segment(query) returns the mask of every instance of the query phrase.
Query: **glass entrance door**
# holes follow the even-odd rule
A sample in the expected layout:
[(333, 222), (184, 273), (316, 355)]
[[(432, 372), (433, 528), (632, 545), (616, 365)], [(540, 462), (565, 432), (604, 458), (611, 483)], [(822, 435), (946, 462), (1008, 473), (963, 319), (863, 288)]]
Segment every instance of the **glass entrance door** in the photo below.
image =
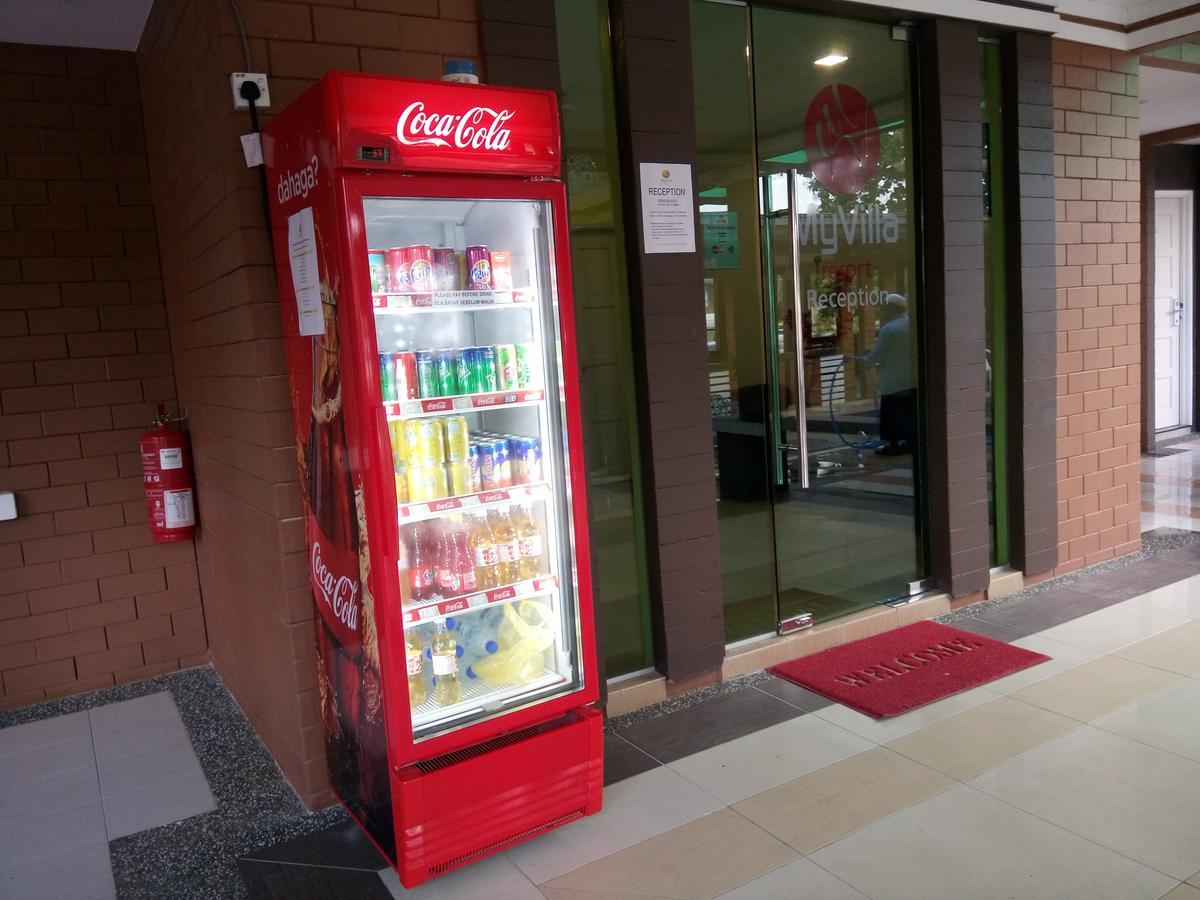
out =
[(704, 239), (715, 467), (728, 641), (751, 637), (808, 612), (816, 623), (907, 595), (925, 573), (920, 514), (921, 397), (919, 372), (921, 319), (910, 44), (892, 39), (890, 27), (788, 11), (694, 0), (692, 20), (701, 214)]
[(817, 622), (905, 595), (924, 574), (918, 511), (920, 434), (919, 350), (921, 299), (918, 281), (910, 48), (883, 26), (775, 10), (751, 8), (758, 166), (765, 240), (764, 260), (774, 421), (774, 532), (780, 621), (809, 612)]

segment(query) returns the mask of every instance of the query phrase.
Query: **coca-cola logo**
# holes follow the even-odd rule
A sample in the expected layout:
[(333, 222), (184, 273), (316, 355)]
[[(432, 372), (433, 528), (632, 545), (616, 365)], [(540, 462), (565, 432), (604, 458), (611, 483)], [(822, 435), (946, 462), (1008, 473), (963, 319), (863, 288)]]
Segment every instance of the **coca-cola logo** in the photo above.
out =
[(860, 192), (874, 176), (879, 162), (880, 140), (877, 118), (873, 109), (863, 94), (847, 84), (826, 85), (813, 97), (805, 117), (805, 145), (813, 176), (823, 187), (836, 194), (850, 195)]
[(322, 560), (320, 542), (313, 541), (311, 549), (311, 569), (313, 577), (322, 592), (323, 600), (332, 612), (336, 620), (351, 631), (358, 631), (358, 611), (357, 596), (359, 585), (357, 580), (346, 575), (340, 575), (332, 571)]
[(397, 137), (400, 143), (410, 146), (454, 147), (461, 149), (503, 151), (509, 148), (512, 133), (504, 126), (515, 115), (512, 110), (479, 106), (473, 107), (460, 114), (427, 112), (423, 101), (413, 101), (400, 115), (397, 122)]

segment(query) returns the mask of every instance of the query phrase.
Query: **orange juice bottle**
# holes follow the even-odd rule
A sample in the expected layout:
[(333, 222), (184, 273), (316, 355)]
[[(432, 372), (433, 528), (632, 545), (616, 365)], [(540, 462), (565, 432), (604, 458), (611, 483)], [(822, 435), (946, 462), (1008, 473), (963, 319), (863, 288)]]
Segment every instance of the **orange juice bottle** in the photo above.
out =
[(497, 508), (489, 512), (489, 516), (496, 545), (498, 558), (497, 573), (501, 584), (511, 584), (520, 580), (519, 567), (520, 553), (516, 529), (508, 512)]
[(470, 546), (474, 568), (474, 573), (478, 589), (485, 590), (497, 587), (500, 583), (498, 575), (498, 557), (496, 543), (489, 524), (485, 517), (473, 517), (470, 526)]
[(520, 555), (518, 566), (520, 580), (527, 580), (536, 578), (547, 573), (547, 567), (545, 557), (545, 544), (538, 521), (528, 506), (515, 507), (516, 530)]

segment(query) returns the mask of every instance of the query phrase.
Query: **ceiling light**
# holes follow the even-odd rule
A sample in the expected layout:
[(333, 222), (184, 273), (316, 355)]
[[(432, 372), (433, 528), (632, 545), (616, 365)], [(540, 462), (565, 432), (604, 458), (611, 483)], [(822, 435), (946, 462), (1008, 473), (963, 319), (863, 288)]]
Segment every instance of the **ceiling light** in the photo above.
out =
[(833, 67), (847, 61), (848, 57), (844, 55), (836, 53), (831, 53), (815, 60), (814, 64), (827, 67)]

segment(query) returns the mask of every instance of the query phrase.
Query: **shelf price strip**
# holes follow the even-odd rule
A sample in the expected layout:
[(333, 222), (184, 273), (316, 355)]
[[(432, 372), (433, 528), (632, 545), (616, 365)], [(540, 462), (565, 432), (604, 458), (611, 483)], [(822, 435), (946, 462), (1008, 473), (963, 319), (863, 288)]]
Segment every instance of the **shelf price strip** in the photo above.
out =
[(462, 510), (471, 510), (495, 504), (530, 499), (540, 499), (548, 495), (548, 485), (543, 484), (523, 485), (472, 494), (414, 503), (400, 504), (398, 508), (398, 517), (401, 524), (436, 517), (446, 513)]
[(448, 412), (494, 408), (541, 401), (546, 393), (542, 389), (535, 390), (517, 390), (400, 401), (388, 401), (384, 403), (386, 415), (390, 418), (407, 417)]
[(427, 293), (414, 293), (376, 294), (372, 295), (372, 304), (374, 308), (383, 310), (478, 306), (482, 307), (522, 305), (530, 305), (533, 301), (533, 293), (528, 290), (510, 291), (446, 291)]
[(464, 595), (409, 608), (404, 611), (404, 622), (415, 623), (470, 609), (475, 609), (494, 604), (531, 597), (557, 589), (558, 581), (555, 576), (546, 576), (541, 578), (534, 579), (485, 591)]

